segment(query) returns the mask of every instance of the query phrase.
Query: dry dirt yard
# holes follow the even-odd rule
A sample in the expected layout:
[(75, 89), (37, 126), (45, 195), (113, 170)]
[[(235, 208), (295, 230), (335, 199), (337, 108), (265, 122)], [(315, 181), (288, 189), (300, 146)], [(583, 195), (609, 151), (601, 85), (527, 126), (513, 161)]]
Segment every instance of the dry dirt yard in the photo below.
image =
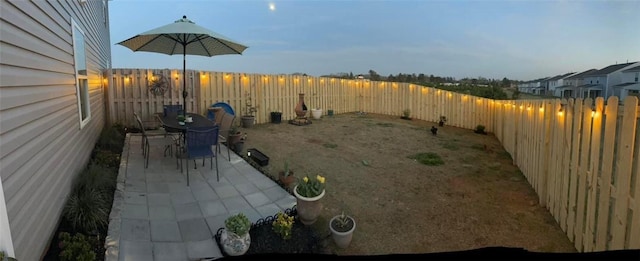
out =
[[(326, 195), (322, 200), (324, 210), (314, 226), (324, 235), (329, 235), (328, 220), (343, 210), (357, 220), (357, 226), (352, 243), (347, 249), (333, 250), (340, 255), (375, 255), (405, 253), (428, 253), (458, 251), (494, 246), (515, 247), (538, 252), (576, 252), (573, 245), (545, 208), (539, 205), (536, 194), (494, 136), (477, 134), (469, 130), (449, 126), (439, 127), (436, 137), (428, 130), (437, 123), (415, 120), (403, 120), (398, 116), (348, 113), (311, 121), (311, 125), (295, 126), (283, 120), (281, 124), (267, 123), (241, 129), (248, 135), (244, 148), (257, 148), (271, 159), (265, 169), (270, 176), (284, 169), (284, 161), (288, 159), (296, 177), (319, 174), (326, 177)], [(439, 154), (445, 164), (436, 166), (425, 165), (408, 157), (425, 151)]]

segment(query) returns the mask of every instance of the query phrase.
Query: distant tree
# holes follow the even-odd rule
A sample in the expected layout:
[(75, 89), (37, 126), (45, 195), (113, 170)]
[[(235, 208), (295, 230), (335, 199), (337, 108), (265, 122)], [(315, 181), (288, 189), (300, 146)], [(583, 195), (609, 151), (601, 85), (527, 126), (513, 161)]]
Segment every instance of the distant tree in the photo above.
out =
[(406, 75), (405, 81), (408, 82), (413, 82), (415, 78), (414, 77), (413, 75), (409, 74), (410, 75)]
[(519, 89), (516, 88), (512, 94), (512, 97), (511, 98), (515, 100), (520, 98), (521, 91), (520, 93)]
[(510, 87), (510, 83), (511, 81), (507, 78), (505, 77), (503, 78), (501, 83), (502, 87)]
[(388, 81), (396, 81), (396, 77), (393, 76), (393, 74), (390, 74), (387, 78)]
[(370, 79), (374, 81), (378, 81), (380, 80), (380, 76), (377, 72), (373, 70), (369, 70)]
[(429, 77), (429, 82), (435, 82), (435, 78), (433, 74), (432, 73)]
[(421, 83), (426, 82), (426, 77), (424, 73), (420, 73), (417, 78), (417, 81)]
[(349, 73), (349, 78), (352, 79), (354, 78), (354, 76), (352, 72)]

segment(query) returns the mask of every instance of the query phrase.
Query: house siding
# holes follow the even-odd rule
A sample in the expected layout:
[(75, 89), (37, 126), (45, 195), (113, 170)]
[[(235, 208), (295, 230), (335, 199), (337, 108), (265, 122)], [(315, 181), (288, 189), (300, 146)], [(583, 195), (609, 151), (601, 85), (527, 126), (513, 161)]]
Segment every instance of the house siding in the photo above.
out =
[[(4, 195), (5, 204), (14, 251), (18, 260), (38, 260), (43, 257), (60, 220), (63, 208), (71, 189), (72, 180), (87, 165), (92, 150), (105, 124), (104, 78), (108, 73), (111, 60), (108, 14), (103, 6), (109, 2), (97, 1), (23, 1), (0, 0), (0, 58), (0, 174)], [(81, 28), (85, 35), (91, 118), (87, 125), (80, 127), (76, 94), (72, 31), (72, 19)]]

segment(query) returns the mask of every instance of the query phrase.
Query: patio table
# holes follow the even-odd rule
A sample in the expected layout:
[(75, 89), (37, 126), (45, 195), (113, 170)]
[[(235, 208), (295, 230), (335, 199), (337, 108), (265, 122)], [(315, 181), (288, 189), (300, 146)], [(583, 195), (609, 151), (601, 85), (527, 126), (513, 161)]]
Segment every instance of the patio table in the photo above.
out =
[(206, 127), (215, 126), (216, 124), (215, 122), (210, 120), (204, 116), (199, 114), (193, 113), (187, 113), (186, 116), (191, 116), (193, 120), (192, 122), (187, 122), (186, 121), (184, 125), (180, 125), (178, 119), (177, 120), (178, 114), (176, 113), (168, 113), (166, 116), (162, 114), (157, 114), (157, 116), (164, 128), (171, 131), (179, 131), (185, 133), (187, 128), (192, 127)]
[(178, 144), (181, 148), (186, 142), (186, 134), (187, 128), (196, 127), (211, 127), (217, 124), (206, 117), (202, 115), (195, 113), (186, 113), (186, 116), (191, 116), (193, 121), (191, 122), (185, 122), (184, 125), (179, 124), (178, 113), (174, 112), (175, 113), (167, 113), (165, 116), (162, 112), (155, 115), (167, 132), (177, 132), (181, 133), (182, 140), (182, 144)]

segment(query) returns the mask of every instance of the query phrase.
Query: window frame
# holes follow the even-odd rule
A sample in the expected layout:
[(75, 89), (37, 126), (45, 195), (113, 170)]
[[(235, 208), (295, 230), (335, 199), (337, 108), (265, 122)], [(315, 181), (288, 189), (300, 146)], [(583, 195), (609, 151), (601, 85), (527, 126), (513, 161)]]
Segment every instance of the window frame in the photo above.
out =
[[(78, 24), (71, 18), (72, 26), (72, 44), (74, 64), (74, 69), (78, 115), (80, 130), (91, 120), (91, 114), (88, 78), (86, 46), (85, 34)], [(79, 72), (79, 63), (84, 62), (85, 75)], [(79, 46), (77, 36), (81, 36), (83, 42), (81, 46)], [(78, 52), (83, 51), (82, 57), (78, 58)], [(83, 61), (78, 61), (78, 59), (83, 59)], [(82, 50), (78, 50), (77, 48), (82, 48)]]

